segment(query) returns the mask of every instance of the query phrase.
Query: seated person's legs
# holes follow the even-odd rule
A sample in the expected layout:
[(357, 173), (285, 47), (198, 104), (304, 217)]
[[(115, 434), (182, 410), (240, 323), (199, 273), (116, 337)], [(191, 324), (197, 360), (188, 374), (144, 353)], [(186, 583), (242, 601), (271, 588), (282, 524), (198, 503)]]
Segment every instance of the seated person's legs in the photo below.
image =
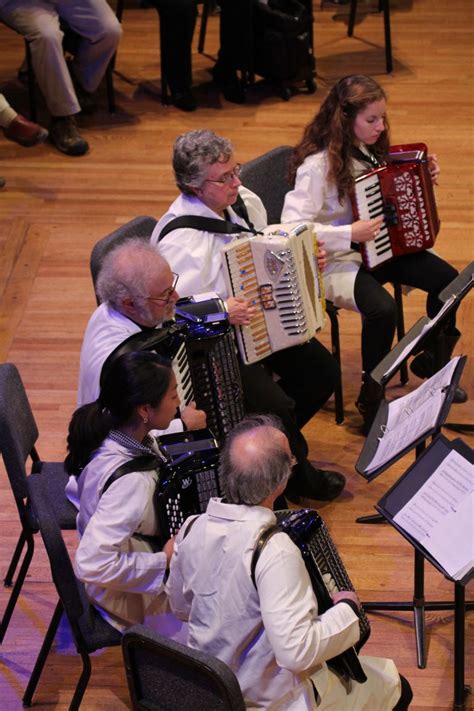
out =
[[(269, 368), (261, 363), (256, 363), (251, 365), (241, 365), (241, 374), (246, 411), (252, 413), (272, 414), (278, 416), (282, 421), (289, 439), (290, 447), (297, 461), (293, 469), (293, 473), (285, 494), (294, 501), (298, 501), (300, 496), (322, 500), (330, 500), (336, 498), (343, 490), (345, 483), (345, 477), (337, 472), (321, 470), (315, 467), (308, 459), (308, 446), (305, 438), (301, 432), (298, 420), (298, 405), (279, 383), (274, 381), (272, 373)], [(314, 373), (310, 378), (314, 379)]]
[(151, 4), (155, 6), (159, 14), (161, 51), (163, 64), (162, 69), (162, 79), (166, 79), (170, 87), (172, 104), (184, 111), (193, 111), (196, 107), (196, 102), (192, 93), (192, 67), (191, 48), (197, 13), (196, 0), (152, 0)]
[(53, 5), (39, 0), (34, 5), (26, 0), (10, 0), (0, 11), (0, 17), (10, 26), (23, 35), (30, 45), (35, 76), (52, 118), (50, 137), (57, 148), (63, 152), (72, 155), (81, 155), (88, 151), (88, 144), (79, 134), (73, 117), (81, 110), (66, 63), (62, 46), (63, 34), (59, 25), (59, 18)]
[(362, 317), (361, 345), (362, 357), (362, 382), (361, 389), (357, 398), (356, 405), (363, 418), (363, 433), (367, 434), (371, 426), (379, 407), (381, 399), (381, 390), (370, 378), (370, 374), (380, 361), (390, 351), (395, 331), (397, 314), (395, 301), (385, 288), (381, 285), (373, 275), (361, 268), (357, 274), (354, 287), (354, 298)]
[(122, 33), (121, 26), (110, 6), (103, 0), (77, 0), (73, 3), (59, 3), (60, 16), (74, 32), (80, 36), (79, 46), (73, 62), (75, 76), (84, 90), (89, 93), (96, 91), (105, 74), (109, 63), (117, 49)]
[(220, 20), (220, 48), (217, 62), (213, 70), (214, 79), (226, 99), (234, 103), (243, 103), (245, 99), (245, 93), (237, 75), (237, 70), (241, 68), (243, 56), (246, 44), (246, 39), (250, 40), (248, 27), (253, 5), (252, 0), (240, 0), (236, 2), (232, 0), (218, 0), (221, 7)]

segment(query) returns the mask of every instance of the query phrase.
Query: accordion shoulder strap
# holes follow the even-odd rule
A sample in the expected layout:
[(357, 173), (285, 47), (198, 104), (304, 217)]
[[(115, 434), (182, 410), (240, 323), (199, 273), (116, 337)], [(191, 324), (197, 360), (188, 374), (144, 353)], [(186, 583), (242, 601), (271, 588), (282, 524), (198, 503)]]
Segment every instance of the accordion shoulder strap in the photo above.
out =
[(167, 234), (177, 229), (188, 228), (204, 231), (222, 234), (239, 234), (243, 232), (249, 232), (258, 234), (250, 221), (247, 209), (243, 200), (239, 194), (236, 203), (232, 206), (237, 215), (245, 220), (248, 226), (233, 223), (229, 220), (223, 220), (203, 216), (191, 215), (183, 215), (175, 218), (165, 225), (158, 237), (158, 242), (162, 240)]
[(147, 471), (160, 468), (161, 462), (159, 458), (151, 454), (149, 455), (145, 455), (133, 458), (120, 466), (108, 477), (102, 490), (100, 496), (102, 496), (105, 492), (115, 481), (132, 472)]
[(282, 531), (278, 526), (279, 525), (274, 524), (263, 531), (260, 536), (256, 542), (253, 552), (251, 561), (250, 572), (251, 578), (255, 588), (257, 587), (256, 584), (255, 572), (257, 563), (260, 557), (262, 551), (265, 545), (270, 538), (275, 534)]

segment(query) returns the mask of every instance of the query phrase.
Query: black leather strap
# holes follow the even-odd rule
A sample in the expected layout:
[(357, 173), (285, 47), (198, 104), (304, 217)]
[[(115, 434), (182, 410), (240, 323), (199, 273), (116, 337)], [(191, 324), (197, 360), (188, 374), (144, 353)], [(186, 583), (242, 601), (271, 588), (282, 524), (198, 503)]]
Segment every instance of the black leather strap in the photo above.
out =
[(268, 528), (263, 531), (256, 543), (254, 549), (252, 556), (250, 570), (251, 579), (256, 589), (255, 569), (260, 556), (263, 549), (268, 540), (275, 534), (282, 530), (275, 524)]
[(132, 472), (149, 471), (154, 469), (158, 470), (161, 464), (161, 460), (156, 456), (151, 454), (136, 457), (123, 464), (114, 471), (107, 479), (100, 495), (102, 496), (113, 483), (127, 474)]
[(220, 234), (239, 234), (243, 232), (249, 232), (253, 234), (258, 234), (250, 220), (246, 206), (240, 195), (238, 195), (236, 202), (232, 207), (235, 213), (247, 222), (247, 226), (233, 223), (228, 220), (221, 220), (204, 216), (190, 215), (185, 215), (177, 217), (170, 221), (162, 230), (158, 238), (158, 243), (169, 233), (177, 229), (188, 228)]

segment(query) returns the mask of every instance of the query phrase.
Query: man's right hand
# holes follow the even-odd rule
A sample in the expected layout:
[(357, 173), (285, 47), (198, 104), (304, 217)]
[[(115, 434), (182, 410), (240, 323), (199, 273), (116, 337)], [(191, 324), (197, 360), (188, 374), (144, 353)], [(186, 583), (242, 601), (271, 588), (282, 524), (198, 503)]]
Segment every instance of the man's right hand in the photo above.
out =
[(367, 220), (358, 220), (352, 224), (351, 241), (361, 243), (370, 241), (376, 238), (384, 221), (384, 216), (380, 216), (375, 218)]
[(235, 325), (248, 325), (255, 314), (256, 311), (255, 306), (251, 305), (249, 301), (242, 297), (229, 297), (225, 302), (230, 324)]
[(188, 430), (197, 430), (205, 428), (207, 420), (206, 413), (202, 410), (196, 409), (196, 404), (193, 400), (188, 406), (184, 407), (181, 413), (181, 418), (183, 422)]

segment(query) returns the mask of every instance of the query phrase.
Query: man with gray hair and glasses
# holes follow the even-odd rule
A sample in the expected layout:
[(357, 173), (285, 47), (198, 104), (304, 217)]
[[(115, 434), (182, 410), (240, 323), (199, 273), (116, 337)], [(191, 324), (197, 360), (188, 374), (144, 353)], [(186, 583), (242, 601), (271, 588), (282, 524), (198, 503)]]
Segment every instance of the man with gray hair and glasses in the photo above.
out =
[(278, 532), (266, 540), (254, 569), (254, 582), (251, 575), (253, 552), (262, 532), (277, 522), (272, 508), (291, 474), (292, 456), (288, 441), (275, 418), (260, 416), (244, 420), (228, 435), (221, 455), (220, 472), (226, 499), (211, 498), (205, 514), (187, 520), (176, 537), (166, 590), (172, 610), (177, 617), (188, 622), (188, 645), (217, 657), (231, 668), (237, 676), (247, 709), (271, 709), (275, 711), (364, 711), (402, 711), (408, 707), (411, 693), (408, 682), (402, 681), (392, 660), (369, 657), (359, 657), (368, 681), (360, 683), (341, 677), (329, 668), (326, 661), (347, 650), (359, 640), (358, 596), (353, 592), (340, 590), (332, 594), (334, 605), (321, 615), (301, 553), (286, 533)]
[[(81, 351), (78, 393), (78, 407), (97, 399), (100, 392), (100, 378), (103, 365), (110, 354), (129, 337), (140, 332), (158, 328), (165, 322), (173, 318), (175, 303), (179, 297), (176, 291), (178, 275), (172, 272), (166, 260), (147, 242), (139, 238), (128, 240), (114, 248), (105, 256), (97, 279), (96, 290), (101, 303), (92, 315), (86, 328)], [(181, 430), (184, 424), (187, 429), (199, 429), (206, 426), (206, 414), (192, 403), (181, 410), (181, 420), (177, 419), (169, 431)]]
[[(217, 228), (240, 226), (244, 231), (252, 227), (259, 231), (268, 225), (266, 212), (260, 197), (240, 184), (240, 164), (236, 162), (230, 141), (208, 130), (195, 130), (179, 136), (175, 142), (173, 152), (173, 167), (177, 185), (181, 193), (155, 227), (151, 240), (173, 269), (180, 274), (180, 292), (184, 296), (215, 292), (225, 300), (230, 322), (234, 325), (248, 325), (256, 309), (245, 298), (229, 296), (226, 289), (221, 253), (223, 247), (236, 237)], [(320, 469), (308, 460), (308, 446), (301, 429), (325, 403), (332, 394), (339, 376), (338, 363), (324, 346), (313, 338), (306, 343), (274, 353), (259, 362), (247, 365), (240, 361), (240, 367), (246, 411), (278, 415), (284, 424), (296, 462), (285, 495), (294, 502), (303, 497), (322, 500), (333, 500), (343, 491), (345, 477), (337, 472)], [(211, 225), (197, 226), (194, 218), (212, 220)]]

